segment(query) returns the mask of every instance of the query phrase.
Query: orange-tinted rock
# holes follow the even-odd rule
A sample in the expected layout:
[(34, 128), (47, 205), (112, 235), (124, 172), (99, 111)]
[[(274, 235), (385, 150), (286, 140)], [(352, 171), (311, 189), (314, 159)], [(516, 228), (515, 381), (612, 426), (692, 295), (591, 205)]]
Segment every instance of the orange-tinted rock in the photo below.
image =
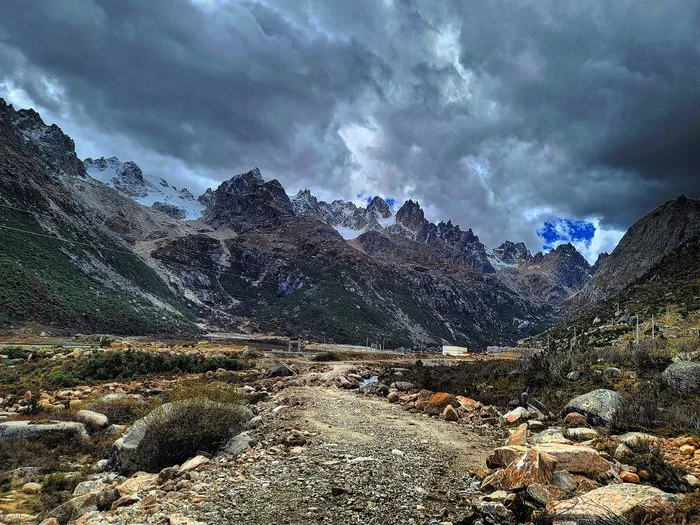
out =
[(587, 417), (577, 412), (571, 412), (565, 416), (564, 421), (567, 426), (576, 427), (585, 426), (587, 423)]
[(626, 471), (622, 471), (621, 473), (620, 471), (620, 479), (625, 482), (628, 483), (639, 483), (640, 479), (639, 475), (638, 474)]
[(552, 477), (556, 464), (556, 459), (548, 454), (540, 453), (533, 449), (529, 449), (505, 468), (498, 471), (492, 475), (486, 478), (482, 484), (482, 489), (505, 490), (515, 490), (524, 488), (534, 483), (538, 483), (542, 485), (552, 485)]
[(573, 474), (572, 479), (576, 484), (577, 487), (576, 492), (581, 494), (586, 493), (601, 487), (601, 484), (582, 475), (577, 474)]
[(422, 390), (418, 393), (418, 397), (415, 400), (415, 405), (417, 409), (423, 410), (427, 406), (428, 402), (433, 394), (433, 392), (428, 390)]
[(582, 445), (572, 445), (551, 443), (534, 447), (537, 451), (550, 454), (557, 459), (558, 468), (577, 474), (583, 474), (594, 478), (605, 477), (612, 468), (612, 464), (600, 456), (596, 450), (590, 447)]
[(483, 407), (482, 403), (473, 399), (463, 396), (456, 396), (457, 401), (459, 402), (460, 406), (470, 411), (474, 411), (479, 410)]
[(455, 396), (451, 394), (443, 392), (439, 392), (431, 395), (423, 409), (425, 413), (432, 415), (437, 415), (442, 413), (446, 406), (459, 406)]
[(621, 484), (604, 486), (577, 497), (548, 505), (547, 509), (555, 524), (564, 523), (603, 523), (608, 521), (611, 516), (621, 520), (633, 519), (636, 524), (641, 512), (645, 520), (651, 523), (655, 520), (672, 517), (680, 500), (678, 496), (669, 494), (650, 486), (625, 483)]
[(505, 467), (529, 450), (527, 446), (518, 446), (510, 445), (508, 446), (498, 447), (491, 452), (486, 461), (487, 466), (492, 469), (494, 468)]
[(529, 435), (528, 427), (527, 423), (523, 423), (513, 431), (509, 437), (506, 441), (505, 445), (526, 445)]

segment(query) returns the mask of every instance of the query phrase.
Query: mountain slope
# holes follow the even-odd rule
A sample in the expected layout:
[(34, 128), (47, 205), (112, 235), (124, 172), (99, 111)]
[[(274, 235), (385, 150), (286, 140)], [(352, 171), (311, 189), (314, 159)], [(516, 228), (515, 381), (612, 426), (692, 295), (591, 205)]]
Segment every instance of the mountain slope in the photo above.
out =
[[(45, 126), (36, 113), (17, 112), (0, 99), (0, 238), (3, 248), (0, 255), (0, 323), (5, 326), (28, 322), (61, 330), (136, 333), (173, 332), (183, 330), (196, 331), (185, 300), (176, 296), (163, 279), (106, 226), (107, 213), (85, 206), (81, 199), (99, 202), (98, 195), (104, 193), (102, 200), (121, 204), (125, 210), (138, 205), (86, 177), (83, 167), (75, 154), (72, 141), (55, 126)], [(155, 225), (144, 221), (143, 228), (152, 229)], [(130, 215), (138, 218), (138, 211)], [(32, 130), (28, 140), (27, 129)]]
[(608, 298), (624, 288), (683, 243), (700, 236), (700, 202), (682, 195), (676, 199), (665, 203), (646, 215), (630, 227), (611, 254), (601, 261), (591, 282), (572, 298), (571, 307), (578, 308)]
[(673, 312), (671, 325), (676, 324), (680, 318), (688, 318), (700, 312), (700, 236), (696, 236), (680, 244), (636, 279), (621, 290), (606, 299), (588, 307), (585, 311), (576, 314), (564, 323), (533, 339), (534, 344), (546, 344), (547, 338), (554, 344), (560, 346), (567, 346), (575, 328), (579, 345), (605, 346), (611, 344), (624, 334), (633, 335), (636, 325), (637, 314), (647, 336), (651, 335), (651, 315), (656, 317), (656, 336), (664, 332), (664, 317), (667, 311)]

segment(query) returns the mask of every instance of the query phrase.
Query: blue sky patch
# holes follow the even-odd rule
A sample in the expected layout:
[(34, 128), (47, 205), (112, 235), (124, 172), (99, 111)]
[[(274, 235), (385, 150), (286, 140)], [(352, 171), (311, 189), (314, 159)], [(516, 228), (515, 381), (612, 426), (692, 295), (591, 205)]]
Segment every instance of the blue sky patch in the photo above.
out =
[(588, 247), (593, 239), (596, 229), (594, 224), (588, 221), (558, 218), (548, 221), (546, 221), (541, 229), (537, 231), (538, 236), (543, 240), (543, 250), (548, 251), (554, 249), (559, 245), (570, 241), (572, 244), (581, 243)]

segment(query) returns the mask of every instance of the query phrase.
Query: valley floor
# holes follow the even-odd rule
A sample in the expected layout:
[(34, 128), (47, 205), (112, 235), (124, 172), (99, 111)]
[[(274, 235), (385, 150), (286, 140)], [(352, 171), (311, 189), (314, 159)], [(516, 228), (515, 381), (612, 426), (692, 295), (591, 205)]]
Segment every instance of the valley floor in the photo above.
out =
[[(426, 523), (433, 517), (438, 523), (460, 511), (460, 494), (471, 485), (468, 472), (484, 466), (486, 457), (498, 442), (493, 436), (481, 435), (463, 426), (407, 411), (380, 398), (334, 388), (300, 387), (283, 390), (270, 405), (285, 406), (254, 432), (264, 440), (238, 457), (221, 455), (200, 469), (192, 479), (177, 484), (150, 508), (128, 507), (109, 515), (96, 516), (91, 523), (173, 523), (171, 516), (178, 515), (207, 523), (338, 523), (359, 524)], [(300, 435), (299, 443), (304, 445), (285, 449), (274, 444), (293, 434)]]

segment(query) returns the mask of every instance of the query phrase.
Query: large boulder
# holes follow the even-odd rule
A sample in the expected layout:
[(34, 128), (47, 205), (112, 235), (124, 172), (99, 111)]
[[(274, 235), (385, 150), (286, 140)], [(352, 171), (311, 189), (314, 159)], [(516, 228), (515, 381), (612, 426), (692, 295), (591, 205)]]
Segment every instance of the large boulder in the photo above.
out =
[(552, 456), (556, 459), (558, 469), (566, 470), (573, 474), (581, 474), (594, 479), (607, 477), (614, 466), (605, 459), (594, 449), (590, 447), (578, 444), (574, 445), (565, 444), (550, 443), (532, 447), (539, 452), (548, 454)]
[(550, 504), (548, 510), (554, 524), (577, 523), (628, 523), (657, 522), (653, 520), (673, 517), (680, 500), (678, 496), (666, 493), (656, 488), (649, 486), (624, 483), (601, 487), (574, 498)]
[(681, 394), (685, 394), (692, 395), (700, 393), (700, 362), (680, 361), (671, 364), (666, 368), (662, 374), (662, 379), (666, 384), (670, 388)]
[(424, 412), (431, 415), (440, 415), (448, 405), (452, 406), (454, 408), (458, 407), (459, 405), (455, 395), (443, 392), (438, 392), (431, 395), (424, 408)]
[(524, 488), (535, 483), (546, 485), (552, 485), (552, 477), (556, 464), (556, 459), (545, 453), (541, 453), (534, 449), (529, 449), (510, 463), (503, 469), (501, 469), (485, 479), (481, 487), (482, 490), (516, 490)]
[(115, 444), (121, 469), (126, 472), (144, 471), (149, 472), (159, 472), (163, 467), (180, 463), (201, 449), (224, 443), (232, 436), (241, 432), (254, 415), (245, 407), (238, 405), (211, 401), (206, 399), (194, 399), (173, 402), (162, 405), (134, 423), (131, 427)]
[(623, 405), (623, 399), (617, 392), (606, 389), (598, 389), (582, 395), (570, 400), (562, 411), (562, 417), (572, 412), (577, 412), (586, 416), (590, 424), (598, 426), (606, 426), (610, 424)]
[(76, 437), (87, 438), (88, 436), (85, 426), (81, 423), (75, 422), (55, 421), (43, 423), (37, 423), (29, 421), (9, 421), (0, 423), (0, 439), (29, 439), (47, 436), (62, 436), (68, 439)]
[(103, 414), (89, 410), (79, 410), (76, 414), (76, 418), (80, 421), (85, 424), (92, 429), (99, 429), (106, 428), (109, 424), (108, 418)]

